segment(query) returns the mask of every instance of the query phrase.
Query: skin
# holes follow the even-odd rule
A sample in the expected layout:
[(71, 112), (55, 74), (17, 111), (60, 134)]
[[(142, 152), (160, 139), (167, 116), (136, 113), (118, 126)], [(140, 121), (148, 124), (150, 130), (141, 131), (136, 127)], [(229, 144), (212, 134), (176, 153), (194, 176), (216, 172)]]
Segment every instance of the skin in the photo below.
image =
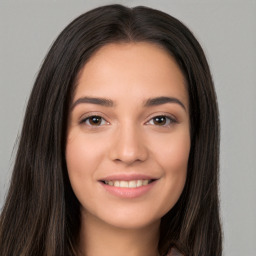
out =
[[(161, 218), (174, 206), (181, 194), (185, 184), (187, 171), (187, 166), (190, 149), (189, 102), (185, 79), (173, 58), (163, 49), (159, 46), (149, 43), (118, 43), (105, 45), (93, 55), (80, 72), (69, 117), (66, 150), (66, 161), (71, 185), (81, 205), (82, 224), (80, 233), (79, 248), (81, 255), (95, 256), (100, 255), (110, 256), (121, 255), (127, 256), (146, 255), (153, 256), (158, 255), (157, 248), (159, 236), (159, 227)], [(157, 179), (149, 190), (140, 196), (133, 198), (121, 198), (106, 191), (100, 180), (105, 177), (114, 174), (137, 174), (148, 175)], [(173, 97), (177, 101), (145, 106), (145, 102), (154, 97)], [(81, 100), (85, 97), (102, 98), (114, 101), (111, 107)], [(102, 117), (94, 123), (90, 116), (97, 116)]]

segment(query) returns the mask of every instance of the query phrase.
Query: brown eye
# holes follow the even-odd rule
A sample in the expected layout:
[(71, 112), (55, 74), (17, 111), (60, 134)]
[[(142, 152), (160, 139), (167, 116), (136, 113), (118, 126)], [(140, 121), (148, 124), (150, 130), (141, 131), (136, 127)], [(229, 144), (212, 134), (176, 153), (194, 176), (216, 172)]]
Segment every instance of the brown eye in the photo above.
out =
[(94, 117), (90, 117), (88, 120), (91, 126), (92, 125), (100, 125), (102, 120), (102, 118), (98, 116), (92, 116)]
[(163, 126), (163, 127), (171, 125), (172, 123), (176, 123), (176, 120), (173, 118), (168, 116), (162, 115), (158, 116), (156, 116), (149, 120), (148, 124), (158, 126)]
[(88, 117), (81, 122), (84, 123), (89, 126), (99, 126), (103, 125), (107, 123), (105, 119), (100, 116), (92, 116)]
[(153, 123), (156, 125), (165, 125), (167, 121), (166, 119), (168, 119), (164, 116), (158, 116), (154, 118), (153, 119)]

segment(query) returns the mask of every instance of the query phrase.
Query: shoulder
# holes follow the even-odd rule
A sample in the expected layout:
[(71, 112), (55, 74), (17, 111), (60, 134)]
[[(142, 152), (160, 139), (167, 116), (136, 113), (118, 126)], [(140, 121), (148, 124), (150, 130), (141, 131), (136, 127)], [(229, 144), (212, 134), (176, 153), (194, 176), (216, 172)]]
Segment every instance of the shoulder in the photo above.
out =
[(181, 254), (177, 249), (173, 248), (172, 247), (166, 256), (185, 256)]

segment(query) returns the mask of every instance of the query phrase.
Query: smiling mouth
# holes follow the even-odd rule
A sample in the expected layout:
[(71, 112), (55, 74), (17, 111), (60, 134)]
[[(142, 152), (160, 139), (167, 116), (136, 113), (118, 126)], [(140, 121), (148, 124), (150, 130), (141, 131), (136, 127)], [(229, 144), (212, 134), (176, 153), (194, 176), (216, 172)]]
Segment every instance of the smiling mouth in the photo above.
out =
[(155, 181), (154, 179), (147, 179), (143, 180), (132, 180), (128, 181), (118, 180), (106, 180), (100, 181), (107, 185), (115, 187), (124, 188), (136, 188), (140, 187), (145, 186)]

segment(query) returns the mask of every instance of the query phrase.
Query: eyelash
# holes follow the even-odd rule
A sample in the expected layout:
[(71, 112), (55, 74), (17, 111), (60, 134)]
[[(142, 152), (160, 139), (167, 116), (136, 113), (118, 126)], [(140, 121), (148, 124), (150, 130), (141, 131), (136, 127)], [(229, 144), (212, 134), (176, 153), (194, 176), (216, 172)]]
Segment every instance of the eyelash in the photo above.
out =
[[(162, 127), (169, 127), (173, 124), (177, 123), (177, 121), (174, 117), (167, 115), (158, 115), (153, 117), (148, 121), (145, 123), (148, 125), (152, 125)], [(110, 124), (102, 116), (98, 115), (91, 115), (81, 120), (80, 124), (85, 124), (85, 125), (90, 127), (91, 128), (96, 128), (96, 129), (102, 126), (103, 125)], [(150, 122), (158, 121), (156, 120), (160, 118), (164, 121), (165, 121), (164, 125), (160, 125)], [(97, 125), (98, 124), (94, 125), (87, 122), (93, 121), (93, 118), (96, 121), (100, 119), (100, 123), (101, 124)], [(164, 120), (162, 119), (163, 117), (164, 119)], [(104, 122), (103, 124), (101, 123)], [(166, 123), (167, 121), (167, 125)]]
[[(147, 123), (147, 124), (163, 127), (169, 127), (173, 124), (177, 123), (177, 121), (174, 117), (167, 115), (159, 115), (152, 117)], [(158, 125), (154, 123), (149, 123), (152, 122), (153, 122), (160, 118), (162, 119), (163, 117), (165, 121), (164, 125)], [(166, 123), (167, 121), (167, 125)]]
[(91, 119), (93, 122), (93, 118), (97, 119), (96, 118), (101, 120), (101, 122), (103, 121), (107, 124), (109, 124), (104, 118), (99, 115), (92, 115), (87, 117), (83, 119), (82, 119), (80, 123), (82, 124), (86, 124), (86, 125), (91, 127), (94, 128), (102, 126), (100, 125), (95, 125), (89, 124), (86, 122), (90, 122)]

